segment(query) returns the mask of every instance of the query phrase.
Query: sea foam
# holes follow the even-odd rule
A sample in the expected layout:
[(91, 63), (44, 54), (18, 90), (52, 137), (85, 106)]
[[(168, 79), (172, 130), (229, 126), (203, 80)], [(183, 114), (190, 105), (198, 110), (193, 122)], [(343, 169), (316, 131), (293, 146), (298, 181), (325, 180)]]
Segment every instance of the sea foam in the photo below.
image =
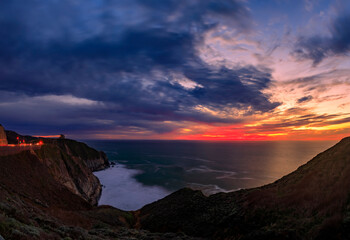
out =
[(161, 187), (157, 186), (146, 186), (134, 179), (134, 176), (140, 172), (139, 170), (127, 169), (124, 165), (119, 164), (102, 171), (94, 172), (94, 175), (98, 177), (103, 187), (102, 193), (101, 197), (99, 201), (99, 205), (110, 205), (123, 210), (135, 210), (139, 209), (145, 205), (160, 199), (171, 193), (171, 192)]

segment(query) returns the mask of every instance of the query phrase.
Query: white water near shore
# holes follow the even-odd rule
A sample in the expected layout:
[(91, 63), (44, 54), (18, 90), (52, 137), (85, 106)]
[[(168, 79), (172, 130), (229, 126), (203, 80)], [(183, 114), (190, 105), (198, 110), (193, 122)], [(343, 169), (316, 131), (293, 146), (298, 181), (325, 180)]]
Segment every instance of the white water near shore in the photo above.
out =
[(161, 187), (155, 186), (146, 186), (138, 182), (132, 177), (140, 172), (139, 170), (127, 169), (124, 165), (118, 164), (114, 166), (102, 171), (94, 172), (94, 175), (98, 177), (101, 183), (104, 187), (103, 188), (101, 197), (99, 201), (99, 205), (110, 205), (123, 210), (135, 210), (139, 209), (145, 205), (152, 202), (156, 201), (172, 193)]
[(231, 192), (239, 189), (256, 187), (271, 183), (296, 169), (301, 165), (305, 163), (318, 153), (323, 151), (335, 143), (330, 141), (322, 142), (214, 142), (198, 141), (117, 141), (101, 141), (91, 142), (91, 146), (106, 152), (110, 160), (118, 164), (113, 167), (95, 174), (104, 186), (99, 205), (108, 204), (124, 210), (136, 210), (147, 204), (162, 198), (176, 190), (185, 187), (189, 187), (196, 190), (201, 190), (206, 196), (220, 192)]

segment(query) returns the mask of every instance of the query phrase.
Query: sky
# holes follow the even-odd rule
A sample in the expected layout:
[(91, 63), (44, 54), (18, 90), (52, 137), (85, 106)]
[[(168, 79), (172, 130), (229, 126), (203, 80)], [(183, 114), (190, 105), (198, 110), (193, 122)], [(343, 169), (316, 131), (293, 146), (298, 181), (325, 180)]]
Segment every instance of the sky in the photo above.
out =
[(6, 128), (25, 134), (44, 136), (61, 134), (78, 139), (174, 139), (197, 140), (337, 140), (350, 134), (350, 1), (298, 0), (87, 0), (1, 0), (0, 5), (0, 123)]

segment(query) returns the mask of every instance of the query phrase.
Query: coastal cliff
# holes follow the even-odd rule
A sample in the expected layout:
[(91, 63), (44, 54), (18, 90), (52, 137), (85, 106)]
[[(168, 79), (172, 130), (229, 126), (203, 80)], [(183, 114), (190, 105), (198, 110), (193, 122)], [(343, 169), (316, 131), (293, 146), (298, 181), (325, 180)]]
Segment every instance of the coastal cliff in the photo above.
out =
[(109, 167), (106, 156), (82, 143), (65, 139), (44, 139), (44, 145), (39, 149), (27, 150), (14, 155), (0, 156), (0, 233), (6, 240), (17, 239), (231, 239), (248, 240), (313, 239), (317, 240), (328, 239), (350, 239), (350, 138), (345, 138), (331, 148), (320, 154), (290, 174), (270, 184), (260, 187), (228, 193), (219, 193), (207, 197), (200, 192), (189, 189), (182, 189), (158, 201), (145, 206), (137, 211), (127, 212), (108, 206), (95, 207), (102, 189), (97, 178), (93, 176), (92, 171)]
[(65, 186), (74, 193), (80, 196), (92, 205), (97, 205), (102, 190), (101, 185), (97, 177), (92, 174), (92, 171), (101, 170), (110, 166), (105, 154), (89, 147), (85, 144), (73, 140), (65, 139), (45, 139), (42, 148), (27, 154), (32, 154), (48, 168), (54, 179)]
[(107, 157), (105, 153), (101, 151), (98, 151), (90, 147), (84, 143), (73, 140), (67, 139), (44, 139), (44, 143), (52, 144), (58, 146), (61, 150), (65, 152), (79, 163), (84, 163), (90, 171), (97, 171), (102, 170), (109, 167), (109, 162)]
[[(112, 239), (164, 239), (164, 235), (168, 239), (196, 239), (183, 234), (171, 233), (165, 234), (133, 229), (136, 219), (133, 213), (124, 211), (108, 206), (95, 206), (101, 194), (101, 186), (99, 180), (93, 175), (92, 171), (101, 170), (109, 166), (108, 160), (105, 154), (89, 147), (83, 143), (67, 139), (40, 139), (45, 143), (40, 147), (25, 147), (23, 151), (17, 151), (13, 154), (0, 156), (0, 237), (9, 240), (36, 239), (44, 240), (53, 239), (58, 240), (87, 239), (91, 240)], [(26, 142), (38, 139), (30, 136), (21, 136), (14, 132), (7, 131), (11, 136), (7, 138), (14, 142), (18, 136), (25, 138)]]
[[(43, 143), (41, 147), (36, 146), (34, 147), (11, 147), (15, 150), (28, 149), (32, 150), (26, 152), (24, 158), (34, 157), (46, 167), (55, 180), (68, 188), (69, 190), (78, 195), (88, 202), (93, 205), (97, 205), (102, 189), (99, 180), (91, 173), (94, 171), (102, 170), (109, 167), (109, 162), (105, 153), (97, 151), (83, 143), (68, 139), (60, 139), (40, 138)], [(27, 142), (39, 141), (39, 138), (34, 137), (30, 136), (24, 136), (12, 131), (6, 131), (7, 138), (9, 143), (16, 143), (19, 139), (23, 139)]]
[[(38, 239), (42, 240), (53, 239), (110, 239), (120, 236), (127, 236), (124, 239), (135, 233), (128, 230), (132, 222), (132, 214), (108, 206), (100, 207), (94, 207), (101, 191), (98, 179), (94, 177), (81, 156), (77, 156), (72, 152), (68, 152), (55, 143), (46, 143), (38, 150), (26, 150), (17, 154), (0, 157), (0, 236), (7, 240)], [(61, 146), (66, 146), (71, 149), (72, 143), (64, 141)], [(74, 142), (73, 143), (82, 146), (80, 143)]]

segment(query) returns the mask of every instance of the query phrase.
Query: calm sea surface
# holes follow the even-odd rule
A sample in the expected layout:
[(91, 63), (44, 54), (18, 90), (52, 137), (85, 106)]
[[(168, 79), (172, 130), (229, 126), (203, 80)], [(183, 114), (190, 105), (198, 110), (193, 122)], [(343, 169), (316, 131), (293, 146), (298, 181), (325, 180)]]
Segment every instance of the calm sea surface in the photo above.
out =
[(255, 187), (270, 183), (293, 171), (319, 153), (332, 146), (336, 142), (322, 141), (313, 142), (287, 141), (254, 142), (192, 141), (139, 141), (122, 140), (118, 141), (84, 141), (89, 145), (108, 154), (109, 160), (115, 162), (116, 166), (110, 169), (95, 173), (105, 187), (99, 204), (109, 204), (127, 210), (135, 210), (148, 203), (163, 197), (168, 194), (183, 187), (189, 187), (202, 190), (206, 194), (233, 191), (238, 189)]

